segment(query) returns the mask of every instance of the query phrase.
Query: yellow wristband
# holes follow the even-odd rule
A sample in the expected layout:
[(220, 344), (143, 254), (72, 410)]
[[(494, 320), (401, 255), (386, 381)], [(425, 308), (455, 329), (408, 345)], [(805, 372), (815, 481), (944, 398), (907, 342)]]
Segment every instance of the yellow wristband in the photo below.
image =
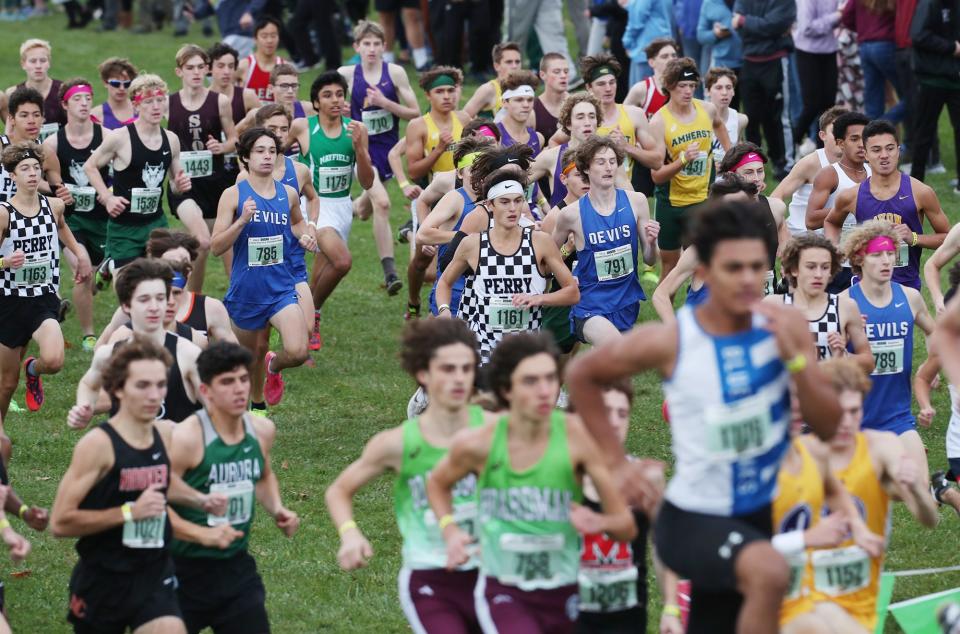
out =
[(8, 519), (4, 518), (0, 520), (0, 530), (2, 530), (10, 527), (11, 525)]
[(29, 507), (25, 504), (21, 504), (21, 505), (18, 511), (18, 516), (22, 519), (23, 519), (25, 514), (29, 509)]
[(4, 258), (2, 257), (0, 257), (0, 269), (4, 268)]
[(917, 233), (916, 232), (912, 232), (912, 238), (913, 238), (911, 246), (915, 247), (918, 243), (919, 237)]
[(680, 160), (681, 166), (685, 166), (687, 163), (686, 153), (682, 152), (680, 155)]
[(338, 531), (339, 535), (342, 536), (349, 530), (357, 528), (357, 523), (353, 520), (348, 520), (339, 526)]
[(438, 525), (439, 528), (442, 532), (446, 527), (455, 522), (454, 517), (450, 514), (446, 514), (439, 519)]
[(120, 506), (121, 510), (124, 521), (125, 522), (133, 521), (132, 509), (130, 503), (126, 503)]
[(665, 615), (674, 617), (679, 618), (681, 614), (679, 607), (676, 605), (664, 605), (662, 612)]
[(398, 182), (398, 186), (402, 189), (406, 187), (410, 186), (410, 182), (406, 180), (404, 180)]
[(799, 352), (797, 355), (785, 363), (785, 366), (789, 373), (794, 374), (801, 372), (807, 367), (807, 356)]
[(561, 256), (565, 259), (570, 256), (571, 253), (566, 244), (564, 244), (559, 249)]

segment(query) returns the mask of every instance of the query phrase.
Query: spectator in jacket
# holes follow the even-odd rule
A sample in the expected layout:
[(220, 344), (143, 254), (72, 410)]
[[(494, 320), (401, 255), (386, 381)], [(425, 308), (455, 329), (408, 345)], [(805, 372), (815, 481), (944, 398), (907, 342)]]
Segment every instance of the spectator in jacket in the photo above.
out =
[[(702, 46), (698, 40), (697, 29), (703, 0), (676, 0), (674, 6), (676, 25), (680, 36), (683, 56), (692, 58), (701, 69), (706, 69), (710, 67), (711, 51), (709, 46)], [(697, 88), (696, 97), (702, 98), (702, 86)]]
[(784, 108), (786, 58), (793, 47), (790, 29), (796, 18), (796, 0), (735, 0), (731, 22), (743, 42), (744, 61), (741, 72), (740, 92), (745, 112), (749, 119), (746, 136), (750, 142), (761, 145), (761, 131), (766, 140), (769, 157), (774, 167), (775, 179), (782, 180), (786, 175), (786, 157), (783, 124), (781, 120)]
[(645, 49), (655, 38), (671, 37), (672, 31), (671, 4), (670, 0), (630, 0), (626, 6), (628, 14), (627, 26), (622, 39), (624, 47), (631, 61), (629, 77), (629, 82), (632, 86), (652, 75), (653, 71), (648, 63)]
[[(919, 88), (916, 117), (915, 142), (911, 175), (920, 180), (924, 179), (928, 155), (938, 130), (939, 115), (946, 104), (953, 132), (955, 150), (960, 158), (960, 15), (960, 0), (919, 0), (910, 30), (913, 47), (915, 72)], [(960, 159), (957, 170), (960, 175)]]
[(864, 77), (864, 88), (865, 114), (872, 119), (882, 118), (898, 123), (904, 119), (904, 106), (902, 101), (885, 113), (885, 83), (890, 82), (900, 97), (904, 94), (896, 68), (894, 56), (895, 50), (895, 0), (848, 0), (842, 11), (841, 24), (856, 33)]
[[(799, 76), (803, 109), (798, 120), (794, 136), (798, 141), (809, 134), (811, 125), (824, 112), (835, 104), (838, 80), (837, 50), (838, 44), (834, 29), (839, 24), (841, 16), (838, 0), (797, 0), (797, 21), (794, 33), (797, 68)], [(819, 147), (824, 146), (815, 133), (810, 138)]]
[[(697, 39), (702, 46), (712, 49), (712, 59), (709, 65), (703, 68), (716, 67), (724, 67), (734, 70), (739, 78), (740, 71), (743, 63), (743, 49), (740, 37), (731, 25), (733, 0), (703, 0), (697, 27)], [(739, 96), (736, 96), (736, 103), (731, 103), (732, 107), (737, 108), (739, 103)]]

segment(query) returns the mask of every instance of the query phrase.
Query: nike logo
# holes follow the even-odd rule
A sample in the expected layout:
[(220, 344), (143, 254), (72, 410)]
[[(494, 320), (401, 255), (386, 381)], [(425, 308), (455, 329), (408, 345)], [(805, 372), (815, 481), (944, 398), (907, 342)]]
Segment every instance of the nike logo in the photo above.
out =
[(899, 308), (905, 305), (905, 302), (900, 302), (902, 303), (897, 303), (895, 304), (895, 308)]
[(252, 449), (252, 447), (251, 446), (247, 446), (243, 448), (243, 452), (245, 453), (249, 453)]
[(904, 200), (909, 198), (909, 195), (904, 195), (906, 196), (898, 196), (898, 200)]
[(161, 153), (163, 154), (161, 155), (166, 156), (170, 154), (170, 152), (169, 151), (165, 151)]
[(159, 459), (162, 454), (162, 452), (157, 452), (151, 455), (152, 459), (155, 460)]

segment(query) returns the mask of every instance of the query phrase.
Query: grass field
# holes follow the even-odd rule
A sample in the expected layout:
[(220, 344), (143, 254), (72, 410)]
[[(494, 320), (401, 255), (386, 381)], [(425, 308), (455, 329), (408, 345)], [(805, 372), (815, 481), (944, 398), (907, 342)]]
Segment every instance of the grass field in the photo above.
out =
[[(396, 596), (399, 542), (392, 511), (392, 481), (387, 477), (362, 492), (356, 501), (356, 517), (377, 553), (369, 568), (349, 575), (340, 572), (334, 560), (339, 541), (323, 507), (323, 491), (339, 471), (358, 454), (364, 442), (376, 432), (401, 422), (413, 384), (398, 368), (395, 345), (403, 323), (405, 289), (398, 297), (387, 298), (369, 224), (356, 221), (351, 239), (355, 267), (329, 301), (324, 312), (324, 350), (314, 354), (316, 367), (286, 371), (287, 391), (283, 403), (269, 411), (279, 430), (273, 458), (286, 504), (302, 516), (301, 530), (293, 540), (286, 540), (263, 513), (258, 516), (250, 545), (268, 588), (268, 605), (274, 632), (407, 632)], [(46, 380), (46, 402), (41, 413), (12, 413), (5, 422), (15, 448), (10, 470), (13, 484), (28, 503), (49, 506), (79, 434), (66, 428), (66, 411), (74, 403), (75, 387), (90, 358), (79, 349), (80, 332), (72, 318), (63, 327), (71, 344), (63, 372)], [(179, 86), (173, 71), (175, 50), (187, 40), (172, 38), (169, 31), (147, 36), (63, 30), (63, 15), (7, 26), (0, 41), (0, 87), (23, 80), (17, 61), (20, 40), (38, 36), (54, 43), (52, 76), (64, 78), (80, 75), (96, 81), (96, 65), (108, 55), (128, 55), (140, 69), (163, 75), (175, 90)], [(68, 631), (65, 621), (68, 576), (76, 558), (72, 542), (30, 532), (14, 520), (32, 541), (34, 550), (25, 565), (2, 564), (8, 616), (15, 631), (37, 633)], [(944, 510), (942, 525), (933, 532), (924, 531), (897, 507), (887, 567), (892, 570), (951, 565), (960, 561), (955, 549), (960, 532), (958, 519)], [(628, 444), (637, 455), (669, 458), (669, 430), (660, 420), (661, 391), (654, 376), (636, 378), (638, 395)], [(945, 464), (943, 440), (950, 409), (945, 387), (934, 393), (938, 414), (932, 428), (920, 431), (928, 446), (931, 467)], [(960, 574), (904, 578), (897, 583), (894, 601), (960, 585)], [(930, 177), (951, 220), (957, 221), (956, 202), (946, 175)], [(209, 267), (205, 291), (221, 298), (228, 286), (221, 267), (214, 261)], [(111, 292), (96, 296), (97, 324), (102, 328), (117, 302)], [(408, 217), (407, 207), (395, 185), (390, 185), (394, 229)], [(954, 166), (953, 150), (944, 133), (942, 143), (945, 164)], [(397, 245), (398, 269), (405, 270), (408, 257), (406, 245)], [(301, 77), (303, 99), (316, 71)], [(644, 303), (641, 319), (653, 319), (653, 310)], [(96, 102), (102, 101), (106, 92), (96, 85)], [(656, 597), (651, 604), (651, 615), (660, 615)], [(652, 618), (648, 631), (656, 631), (657, 618)], [(22, 387), (14, 397), (23, 406)], [(205, 45), (212, 42), (190, 37), (190, 41)], [(62, 294), (69, 297), (68, 282)]]

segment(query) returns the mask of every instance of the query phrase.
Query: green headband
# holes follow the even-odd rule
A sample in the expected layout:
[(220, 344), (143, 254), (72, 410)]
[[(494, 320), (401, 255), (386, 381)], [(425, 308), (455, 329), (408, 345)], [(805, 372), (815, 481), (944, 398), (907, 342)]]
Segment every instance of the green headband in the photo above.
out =
[(457, 169), (462, 169), (469, 166), (472, 166), (478, 156), (480, 156), (481, 152), (477, 151), (475, 152), (469, 153), (462, 157), (456, 165)]
[(456, 82), (453, 76), (448, 74), (441, 74), (436, 77), (427, 87), (427, 91), (443, 86), (456, 86)]
[(617, 75), (611, 67), (607, 65), (603, 65), (592, 70), (588, 78), (587, 79), (587, 83), (591, 83), (597, 79), (604, 75), (612, 75), (616, 77)]

